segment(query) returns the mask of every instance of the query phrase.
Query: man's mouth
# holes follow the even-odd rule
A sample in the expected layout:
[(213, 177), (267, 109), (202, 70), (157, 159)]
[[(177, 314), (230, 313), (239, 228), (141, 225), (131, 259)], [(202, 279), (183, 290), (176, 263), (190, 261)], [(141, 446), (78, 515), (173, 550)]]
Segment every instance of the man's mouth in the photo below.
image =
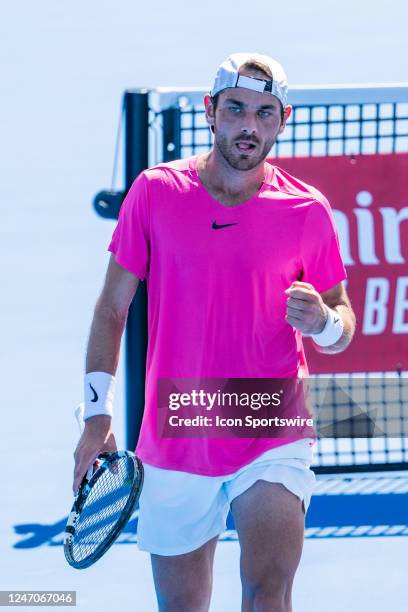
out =
[(236, 146), (240, 152), (247, 152), (253, 150), (256, 146), (256, 144), (249, 142), (242, 141), (238, 141), (237, 143), (236, 141)]

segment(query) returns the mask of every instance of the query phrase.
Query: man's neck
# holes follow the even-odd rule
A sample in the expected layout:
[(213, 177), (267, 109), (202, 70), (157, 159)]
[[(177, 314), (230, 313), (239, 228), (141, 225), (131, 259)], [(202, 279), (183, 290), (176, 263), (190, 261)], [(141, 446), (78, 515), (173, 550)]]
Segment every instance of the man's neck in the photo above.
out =
[(213, 195), (222, 201), (227, 201), (231, 200), (232, 203), (237, 203), (248, 199), (259, 190), (265, 178), (265, 170), (264, 163), (250, 170), (238, 170), (231, 167), (217, 150), (214, 147), (209, 153), (199, 156), (197, 166), (200, 179), (207, 190)]

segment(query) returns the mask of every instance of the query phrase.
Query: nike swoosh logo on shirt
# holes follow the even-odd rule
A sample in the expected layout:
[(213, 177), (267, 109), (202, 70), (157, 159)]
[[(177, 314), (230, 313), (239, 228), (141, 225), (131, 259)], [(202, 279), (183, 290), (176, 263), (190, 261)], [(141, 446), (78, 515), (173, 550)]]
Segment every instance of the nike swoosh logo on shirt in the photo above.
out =
[(214, 229), (216, 230), (231, 226), (236, 225), (237, 223), (219, 224), (215, 223), (217, 222), (215, 220), (212, 225), (212, 229)]

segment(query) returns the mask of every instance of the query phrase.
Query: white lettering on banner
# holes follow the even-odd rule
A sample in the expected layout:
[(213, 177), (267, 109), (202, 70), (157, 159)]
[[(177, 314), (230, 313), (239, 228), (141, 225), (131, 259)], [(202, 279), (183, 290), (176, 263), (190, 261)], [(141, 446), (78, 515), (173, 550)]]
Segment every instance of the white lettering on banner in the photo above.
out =
[[(375, 218), (373, 214), (368, 208), (373, 202), (373, 195), (367, 191), (359, 191), (356, 196), (356, 203), (360, 208), (352, 209), (357, 222), (357, 247), (359, 262), (364, 265), (379, 265), (381, 262), (376, 253), (375, 230)], [(408, 206), (399, 210), (391, 207), (382, 207), (377, 210), (382, 216), (382, 224), (384, 247), (384, 258), (386, 263), (393, 264), (402, 264), (406, 262), (401, 251), (401, 222), (408, 220)], [(350, 223), (347, 213), (333, 208), (333, 214), (338, 233), (342, 258), (345, 266), (355, 265), (351, 250), (352, 245)]]
[(396, 294), (394, 314), (393, 333), (400, 334), (408, 333), (408, 322), (405, 322), (405, 318), (408, 317), (408, 277), (400, 277), (397, 281), (397, 285)]
[(367, 286), (363, 322), (363, 334), (368, 335), (378, 334), (382, 333), (385, 329), (387, 321), (387, 305), (389, 297), (389, 281), (385, 278), (369, 278), (367, 281)]
[(359, 191), (356, 196), (356, 203), (360, 206), (367, 207), (371, 205), (373, 201), (373, 197), (371, 193), (368, 191), (362, 190), (364, 191)]
[[(368, 210), (354, 209), (354, 213), (357, 219), (358, 241), (358, 247), (360, 262), (367, 265), (374, 265), (380, 263), (375, 253), (375, 245), (374, 222), (372, 213)], [(363, 191), (357, 194), (356, 198), (356, 202), (358, 205), (366, 207), (370, 206), (373, 200), (371, 192)]]
[(400, 226), (401, 222), (408, 219), (408, 207), (402, 209), (398, 211), (393, 208), (386, 207), (384, 208), (379, 208), (383, 218), (384, 238), (384, 244), (385, 258), (388, 263), (395, 264), (406, 263), (401, 253), (401, 241)]

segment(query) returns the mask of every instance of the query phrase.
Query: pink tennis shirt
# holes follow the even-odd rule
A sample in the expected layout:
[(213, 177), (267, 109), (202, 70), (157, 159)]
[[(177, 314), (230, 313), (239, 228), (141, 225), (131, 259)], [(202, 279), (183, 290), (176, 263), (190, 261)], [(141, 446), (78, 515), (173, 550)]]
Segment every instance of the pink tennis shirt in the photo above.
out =
[(125, 199), (108, 250), (114, 254), (117, 263), (147, 283), (148, 299), (148, 342), (144, 417), (136, 452), (143, 462), (158, 467), (211, 476), (229, 474), (241, 468), (269, 449), (293, 441), (289, 438), (164, 438), (157, 435), (157, 379), (162, 378), (292, 378), (308, 375), (301, 334), (285, 321), (286, 301), (285, 290), (296, 280), (308, 281), (321, 294), (347, 278), (341, 257), (338, 237), (329, 203), (319, 191), (266, 161), (266, 180), (255, 196), (237, 206), (225, 206), (211, 196), (200, 181), (195, 157), (162, 164), (142, 172), (134, 182)]

